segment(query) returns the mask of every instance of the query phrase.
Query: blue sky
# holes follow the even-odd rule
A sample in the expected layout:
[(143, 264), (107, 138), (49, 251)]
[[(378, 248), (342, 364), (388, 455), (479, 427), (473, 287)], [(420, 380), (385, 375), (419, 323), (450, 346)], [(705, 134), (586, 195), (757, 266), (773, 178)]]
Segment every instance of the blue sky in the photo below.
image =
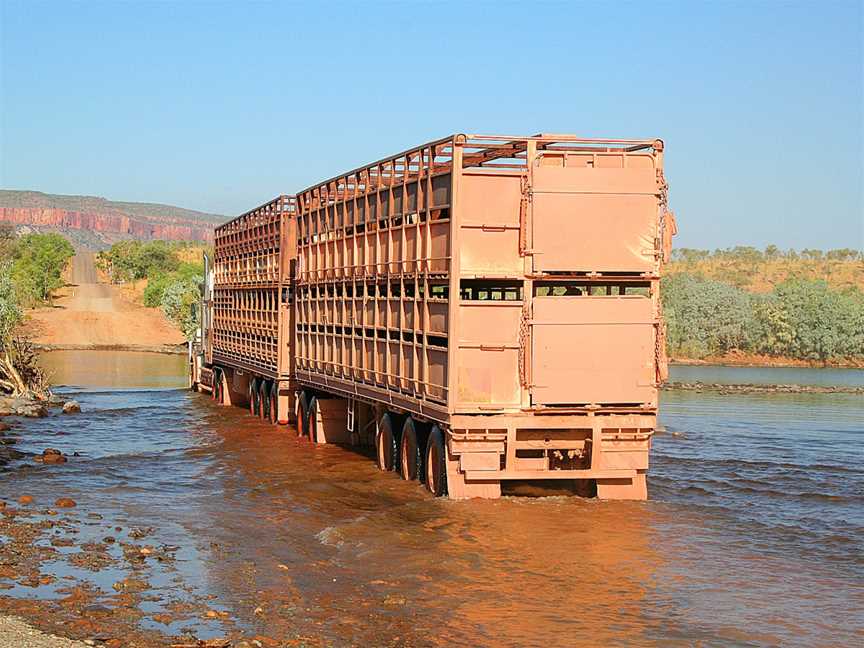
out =
[(662, 137), (667, 142), (667, 175), (681, 232), (676, 245), (714, 248), (739, 244), (790, 247), (864, 247), (864, 89), (861, 2), (420, 3), (62, 2), (0, 0), (0, 94), (0, 187), (167, 203), (229, 215), (383, 156), (453, 132), (507, 133), (572, 132), (587, 136)]

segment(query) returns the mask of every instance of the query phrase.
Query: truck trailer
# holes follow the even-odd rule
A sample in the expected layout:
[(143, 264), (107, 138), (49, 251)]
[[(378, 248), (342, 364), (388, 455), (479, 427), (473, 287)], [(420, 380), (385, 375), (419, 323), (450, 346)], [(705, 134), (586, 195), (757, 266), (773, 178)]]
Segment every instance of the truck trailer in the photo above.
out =
[(571, 135), (502, 136), (455, 134), (341, 174), (292, 195), (283, 195), (215, 229), (214, 257), (203, 289), (201, 329), (190, 350), (191, 385), (225, 405), (240, 404), (275, 424), (295, 423), (297, 432), (313, 442), (374, 446), (378, 467), (421, 482), (433, 495), (460, 498), (500, 496), (502, 482), (564, 480), (602, 499), (646, 499), (650, 441), (656, 428), (659, 386), (666, 378), (665, 332), (659, 297), (661, 269), (669, 256), (676, 224), (669, 210), (661, 140), (586, 139)]

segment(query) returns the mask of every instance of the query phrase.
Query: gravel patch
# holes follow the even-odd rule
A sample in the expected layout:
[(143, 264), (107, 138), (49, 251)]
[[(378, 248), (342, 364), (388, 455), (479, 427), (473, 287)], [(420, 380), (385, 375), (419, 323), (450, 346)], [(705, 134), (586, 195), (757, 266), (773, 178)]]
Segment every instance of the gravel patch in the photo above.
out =
[(90, 648), (88, 644), (81, 642), (46, 634), (34, 628), (18, 618), (0, 616), (0, 648)]

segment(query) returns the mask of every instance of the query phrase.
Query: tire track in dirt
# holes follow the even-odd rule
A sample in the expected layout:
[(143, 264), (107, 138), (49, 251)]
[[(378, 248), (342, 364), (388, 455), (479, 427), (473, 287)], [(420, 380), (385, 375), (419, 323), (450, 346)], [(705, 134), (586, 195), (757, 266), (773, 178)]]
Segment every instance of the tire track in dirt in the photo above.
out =
[(93, 253), (79, 250), (70, 263), (69, 283), (60, 293), (53, 306), (34, 310), (29, 313), (34, 343), (44, 348), (89, 349), (125, 349), (167, 351), (184, 342), (183, 334), (157, 309), (146, 308), (124, 296), (119, 286), (99, 281)]

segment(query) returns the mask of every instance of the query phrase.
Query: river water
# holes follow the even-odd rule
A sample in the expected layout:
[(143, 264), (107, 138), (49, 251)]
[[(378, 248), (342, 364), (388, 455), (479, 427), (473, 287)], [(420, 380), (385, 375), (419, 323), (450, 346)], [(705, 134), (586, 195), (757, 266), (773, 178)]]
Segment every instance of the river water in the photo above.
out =
[[(114, 528), (153, 527), (147, 543), (176, 547), (176, 559), (149, 571), (150, 596), (141, 605), (140, 626), (175, 635), (185, 628), (203, 637), (238, 629), (282, 640), (299, 637), (334, 646), (579, 646), (620, 645), (661, 646), (862, 645), (864, 632), (864, 404), (859, 394), (729, 395), (688, 392), (664, 392), (661, 420), (665, 430), (654, 437), (649, 502), (602, 502), (569, 496), (506, 497), (496, 501), (455, 502), (431, 499), (421, 488), (378, 471), (369, 457), (346, 448), (309, 445), (290, 430), (259, 423), (239, 409), (214, 406), (208, 398), (186, 391), (183, 357), (111, 352), (54, 352), (47, 357), (64, 394), (80, 400), (85, 413), (29, 422), (18, 448), (36, 452), (48, 445), (80, 454), (62, 467), (40, 466), (0, 473), (0, 497), (28, 493), (40, 501), (63, 495), (76, 499), (81, 542)], [(100, 573), (82, 573), (58, 560), (56, 570), (111, 595), (111, 582), (124, 576), (122, 564)], [(202, 620), (198, 614), (158, 624), (153, 618), (185, 600), (204, 601), (223, 616)], [(716, 368), (674, 368), (673, 380), (717, 382)], [(720, 369), (729, 382), (765, 381), (772, 371)], [(56, 597), (53, 586), (25, 587), (16, 584), (9, 592), (20, 597)], [(822, 370), (795, 370), (798, 383), (824, 384)], [(864, 371), (849, 371), (836, 384), (863, 384)], [(93, 512), (102, 519), (84, 524)]]

